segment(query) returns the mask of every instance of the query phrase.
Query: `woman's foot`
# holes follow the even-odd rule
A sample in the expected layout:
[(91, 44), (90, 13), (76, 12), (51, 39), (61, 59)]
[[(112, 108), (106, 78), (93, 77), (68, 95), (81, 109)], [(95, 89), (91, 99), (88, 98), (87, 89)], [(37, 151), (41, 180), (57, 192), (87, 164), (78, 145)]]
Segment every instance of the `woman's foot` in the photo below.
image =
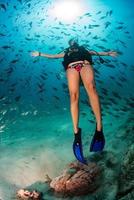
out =
[(102, 124), (101, 123), (97, 123), (96, 125), (97, 131), (101, 131), (102, 129)]
[(74, 132), (75, 141), (73, 142), (77, 143), (81, 143), (81, 128), (78, 128), (77, 132), (75, 134)]
[(93, 152), (101, 152), (103, 149), (105, 145), (105, 138), (103, 132), (103, 128), (102, 128), (99, 130), (97, 130), (97, 123), (96, 126), (95, 132), (90, 145), (90, 151)]
[(78, 128), (78, 132), (75, 134), (74, 135), (73, 150), (75, 156), (78, 161), (84, 164), (88, 164), (87, 163), (83, 155), (82, 145), (81, 134), (81, 130), (82, 132), (81, 128)]
[(19, 189), (21, 190), (17, 191), (17, 197), (18, 197), (23, 200), (31, 200), (29, 199), (36, 200), (41, 200), (41, 193), (36, 191), (35, 190), (31, 192), (27, 190), (23, 189)]
[(79, 130), (78, 126), (77, 128), (74, 129), (74, 134), (77, 134)]

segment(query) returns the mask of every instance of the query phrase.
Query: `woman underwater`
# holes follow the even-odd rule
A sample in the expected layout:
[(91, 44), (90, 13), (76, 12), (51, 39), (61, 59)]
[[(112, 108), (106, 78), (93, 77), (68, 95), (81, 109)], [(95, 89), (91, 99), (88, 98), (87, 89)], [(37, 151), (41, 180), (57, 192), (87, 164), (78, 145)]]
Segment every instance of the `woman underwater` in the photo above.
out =
[(94, 77), (94, 71), (92, 65), (93, 64), (92, 60), (92, 56), (96, 55), (97, 56), (112, 56), (114, 57), (118, 55), (115, 51), (101, 52), (91, 51), (86, 49), (82, 46), (79, 46), (77, 38), (73, 38), (69, 40), (69, 47), (64, 50), (64, 53), (56, 54), (54, 55), (46, 54), (36, 51), (32, 52), (31, 55), (36, 57), (37, 56), (42, 56), (48, 58), (64, 58), (63, 65), (66, 72), (70, 97), (70, 107), (73, 125), (74, 133), (73, 151), (76, 158), (81, 162), (86, 164), (86, 162), (83, 155), (82, 148), (82, 144), (81, 135), (82, 129), (78, 126), (79, 116), (79, 96), (80, 78), (82, 81), (85, 89), (89, 98), (89, 101), (94, 114), (96, 119), (96, 124), (95, 133), (92, 140), (90, 147), (90, 151), (96, 152), (98, 151), (102, 151), (104, 147), (105, 143), (105, 137), (104, 139), (102, 120), (101, 112), (101, 108), (98, 94), (97, 94)]

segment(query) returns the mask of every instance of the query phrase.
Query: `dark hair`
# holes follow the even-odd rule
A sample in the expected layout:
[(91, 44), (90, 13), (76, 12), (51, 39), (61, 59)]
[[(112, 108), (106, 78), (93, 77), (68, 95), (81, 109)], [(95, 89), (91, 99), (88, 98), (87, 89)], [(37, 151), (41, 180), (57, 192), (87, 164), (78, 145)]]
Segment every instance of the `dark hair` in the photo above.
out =
[(68, 42), (68, 44), (71, 46), (72, 41), (73, 43), (78, 45), (78, 38), (71, 38)]

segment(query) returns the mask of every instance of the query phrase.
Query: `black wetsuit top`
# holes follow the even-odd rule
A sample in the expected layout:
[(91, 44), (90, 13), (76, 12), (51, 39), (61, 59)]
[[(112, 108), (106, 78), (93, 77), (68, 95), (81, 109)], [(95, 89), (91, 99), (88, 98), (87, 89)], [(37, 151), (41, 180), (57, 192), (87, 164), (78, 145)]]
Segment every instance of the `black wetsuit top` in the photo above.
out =
[(89, 61), (90, 64), (93, 64), (92, 59), (92, 57), (90, 53), (82, 46), (78, 46), (77, 49), (72, 50), (69, 48), (68, 48), (64, 51), (65, 53), (64, 57), (64, 61), (62, 63), (64, 67), (65, 70), (67, 70), (67, 67), (70, 63), (75, 62), (80, 60), (82, 61), (86, 60)]

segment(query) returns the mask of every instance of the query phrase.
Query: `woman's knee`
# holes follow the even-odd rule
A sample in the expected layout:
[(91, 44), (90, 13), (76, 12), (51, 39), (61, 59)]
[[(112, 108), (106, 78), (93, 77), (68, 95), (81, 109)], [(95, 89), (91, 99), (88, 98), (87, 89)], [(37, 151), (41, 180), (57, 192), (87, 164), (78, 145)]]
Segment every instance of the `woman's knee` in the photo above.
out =
[(77, 103), (79, 98), (79, 96), (78, 92), (75, 92), (71, 91), (70, 94), (70, 99), (71, 103)]
[(93, 81), (89, 83), (86, 85), (86, 87), (89, 93), (94, 92), (96, 92), (96, 87), (94, 82)]

